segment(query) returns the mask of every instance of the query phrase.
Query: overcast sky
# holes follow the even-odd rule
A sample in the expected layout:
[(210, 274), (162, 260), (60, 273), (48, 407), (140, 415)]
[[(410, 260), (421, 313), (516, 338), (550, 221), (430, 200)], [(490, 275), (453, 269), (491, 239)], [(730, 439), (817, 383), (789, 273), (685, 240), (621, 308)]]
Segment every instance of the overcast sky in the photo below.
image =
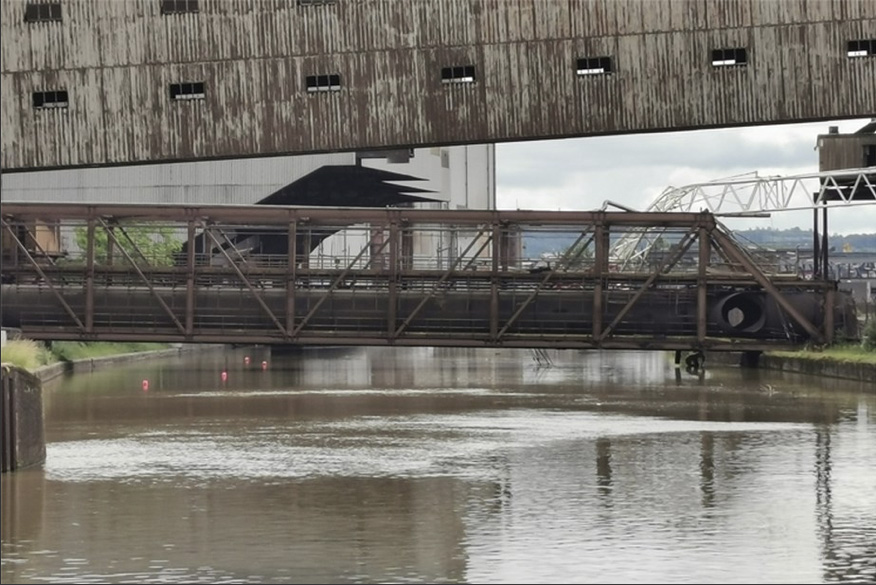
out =
[[(818, 153), (815, 149), (818, 134), (827, 134), (829, 126), (838, 126), (841, 133), (854, 132), (867, 123), (868, 119), (711, 130), (509, 143), (497, 145), (497, 206), (502, 209), (588, 210), (600, 208), (607, 199), (644, 211), (669, 186), (675, 187), (755, 172), (761, 175), (791, 175), (818, 172)], [(876, 204), (831, 210), (829, 229), (831, 233), (876, 232)], [(760, 227), (787, 228), (797, 226), (808, 229), (812, 227), (812, 211), (774, 213), (767, 219), (727, 222), (731, 228)]]

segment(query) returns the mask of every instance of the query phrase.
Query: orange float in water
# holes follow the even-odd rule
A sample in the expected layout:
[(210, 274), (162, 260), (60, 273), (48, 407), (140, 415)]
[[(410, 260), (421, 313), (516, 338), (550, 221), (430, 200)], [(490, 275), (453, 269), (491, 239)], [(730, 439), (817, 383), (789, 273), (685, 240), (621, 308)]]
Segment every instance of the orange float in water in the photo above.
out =
[(142, 382), (142, 390), (144, 391), (148, 391), (149, 385), (149, 381), (146, 379), (145, 378)]
[(227, 377), (228, 377), (227, 371), (222, 371), (221, 374), (221, 379), (223, 382), (227, 381)]

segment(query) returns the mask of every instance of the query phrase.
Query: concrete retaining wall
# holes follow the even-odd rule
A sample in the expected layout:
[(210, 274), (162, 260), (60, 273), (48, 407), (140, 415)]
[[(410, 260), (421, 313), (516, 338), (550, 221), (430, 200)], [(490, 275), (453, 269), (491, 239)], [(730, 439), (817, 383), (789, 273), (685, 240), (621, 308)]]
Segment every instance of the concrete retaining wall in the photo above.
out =
[[(804, 358), (774, 355), (764, 353), (759, 356), (757, 367), (765, 369), (819, 376), (855, 380), (863, 382), (872, 382), (872, 391), (876, 394), (876, 364), (842, 362), (830, 359)], [(742, 366), (742, 352), (712, 352), (707, 354), (706, 368), (710, 364), (716, 364)]]
[(857, 380), (864, 382), (873, 382), (873, 391), (876, 392), (876, 364), (842, 362), (825, 359), (805, 359), (765, 354), (760, 357), (760, 367), (770, 369), (796, 373)]
[(134, 362), (167, 357), (175, 357), (187, 352), (226, 349), (224, 344), (190, 344), (163, 350), (122, 354), (93, 358), (87, 358), (66, 362), (60, 362), (37, 369), (34, 373), (42, 382), (46, 382), (66, 373), (91, 372), (102, 368)]
[(0, 471), (5, 472), (43, 464), (45, 460), (46, 454), (43, 416), (42, 393), (42, 384), (40, 378), (20, 368), (5, 363), (2, 367), (2, 392), (0, 410)]

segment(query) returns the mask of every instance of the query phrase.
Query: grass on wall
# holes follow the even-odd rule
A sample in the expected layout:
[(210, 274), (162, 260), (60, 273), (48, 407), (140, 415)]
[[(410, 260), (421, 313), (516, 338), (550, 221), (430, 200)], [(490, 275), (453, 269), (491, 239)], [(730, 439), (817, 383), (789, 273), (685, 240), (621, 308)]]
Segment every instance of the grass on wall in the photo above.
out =
[(32, 371), (42, 366), (62, 361), (69, 361), (107, 356), (167, 349), (170, 345), (161, 343), (113, 342), (54, 342), (50, 348), (40, 342), (27, 339), (9, 340), (2, 349), (2, 363), (9, 363), (27, 370)]

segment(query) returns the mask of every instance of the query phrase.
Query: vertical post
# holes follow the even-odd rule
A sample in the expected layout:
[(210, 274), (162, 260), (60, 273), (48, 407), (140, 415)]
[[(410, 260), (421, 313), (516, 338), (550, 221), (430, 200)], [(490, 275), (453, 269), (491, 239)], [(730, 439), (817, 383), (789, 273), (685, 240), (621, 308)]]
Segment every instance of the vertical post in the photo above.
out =
[(293, 218), (290, 222), (288, 228), (287, 263), (286, 294), (286, 328), (287, 332), (292, 332), (295, 328), (295, 294), (297, 271), (297, 219)]
[(401, 268), (406, 271), (411, 270), (414, 266), (414, 256), (413, 233), (409, 227), (405, 226), (400, 229), (401, 239)]
[[(26, 242), (26, 233), (27, 227), (25, 226), (17, 225), (13, 233), (12, 225), (16, 224), (10, 224), (9, 229), (11, 235), (21, 241), (22, 243)], [(20, 262), (20, 255), (19, 246), (15, 245), (14, 240), (9, 243), (12, 247), (12, 264), (15, 269), (19, 268)], [(24, 235), (22, 232), (24, 229)]]
[[(300, 263), (301, 268), (309, 274), (310, 264), (310, 253), (312, 249), (312, 226), (307, 226), (306, 231), (304, 235), (302, 249), (298, 252), (301, 258)], [(309, 278), (304, 281), (307, 287), (309, 288), (310, 283)]]
[(821, 273), (819, 264), (820, 264), (819, 230), (818, 225), (818, 211), (817, 207), (813, 211), (813, 270), (812, 279), (814, 280), (819, 278)]
[(701, 226), (698, 233), (699, 241), (698, 272), (697, 303), (697, 341), (701, 344), (705, 341), (707, 330), (707, 268), (711, 255), (710, 242), (708, 232), (706, 228)]
[(826, 203), (824, 203), (823, 211), (822, 232), (822, 246), (821, 246), (823, 255), (822, 266), (823, 275), (825, 281), (830, 279), (829, 262), (829, 241), (828, 218), (828, 208)]
[(396, 327), (398, 304), (398, 285), (399, 263), (399, 249), (400, 241), (399, 228), (398, 223), (392, 219), (389, 228), (389, 255), (388, 286), (389, 290), (387, 312), (387, 330), (390, 337), (394, 334)]
[(192, 336), (194, 327), (195, 295), (195, 219), (189, 219), (187, 226), (186, 272), (186, 300), (185, 323), (185, 330), (186, 336)]
[(499, 244), (500, 248), (499, 253), (501, 271), (505, 272), (508, 270), (509, 262), (509, 236), (507, 228), (500, 230)]
[(110, 269), (107, 273), (106, 285), (112, 285), (112, 274), (111, 269), (113, 265), (114, 249), (115, 245), (114, 228), (114, 222), (108, 224), (107, 231), (108, 229), (106, 260), (106, 266)]
[(369, 230), (370, 236), (370, 246), (369, 255), (372, 268), (377, 271), (382, 271), (385, 266), (385, 255), (381, 250), (385, 235), (383, 226), (375, 227), (371, 225)]
[(94, 319), (94, 271), (95, 249), (95, 220), (92, 218), (88, 220), (87, 229), (86, 262), (86, 272), (85, 309), (86, 313), (85, 318), (85, 327), (86, 333), (93, 333)]
[(595, 241), (594, 273), (595, 281), (592, 313), (593, 311), (592, 333), (594, 342), (602, 337), (603, 315), (603, 291), (605, 274), (608, 264), (609, 232), (605, 227), (603, 218), (600, 218), (596, 224), (594, 241)]
[(834, 317), (836, 297), (835, 293), (836, 291), (835, 287), (831, 286), (825, 293), (824, 307), (824, 330), (825, 342), (829, 345), (833, 343), (835, 331), (835, 321)]
[(490, 338), (493, 342), (497, 340), (499, 329), (498, 323), (499, 317), (499, 277), (498, 275), (500, 263), (500, 247), (501, 229), (498, 223), (494, 223), (492, 230), (492, 251), (491, 274), (490, 326)]

